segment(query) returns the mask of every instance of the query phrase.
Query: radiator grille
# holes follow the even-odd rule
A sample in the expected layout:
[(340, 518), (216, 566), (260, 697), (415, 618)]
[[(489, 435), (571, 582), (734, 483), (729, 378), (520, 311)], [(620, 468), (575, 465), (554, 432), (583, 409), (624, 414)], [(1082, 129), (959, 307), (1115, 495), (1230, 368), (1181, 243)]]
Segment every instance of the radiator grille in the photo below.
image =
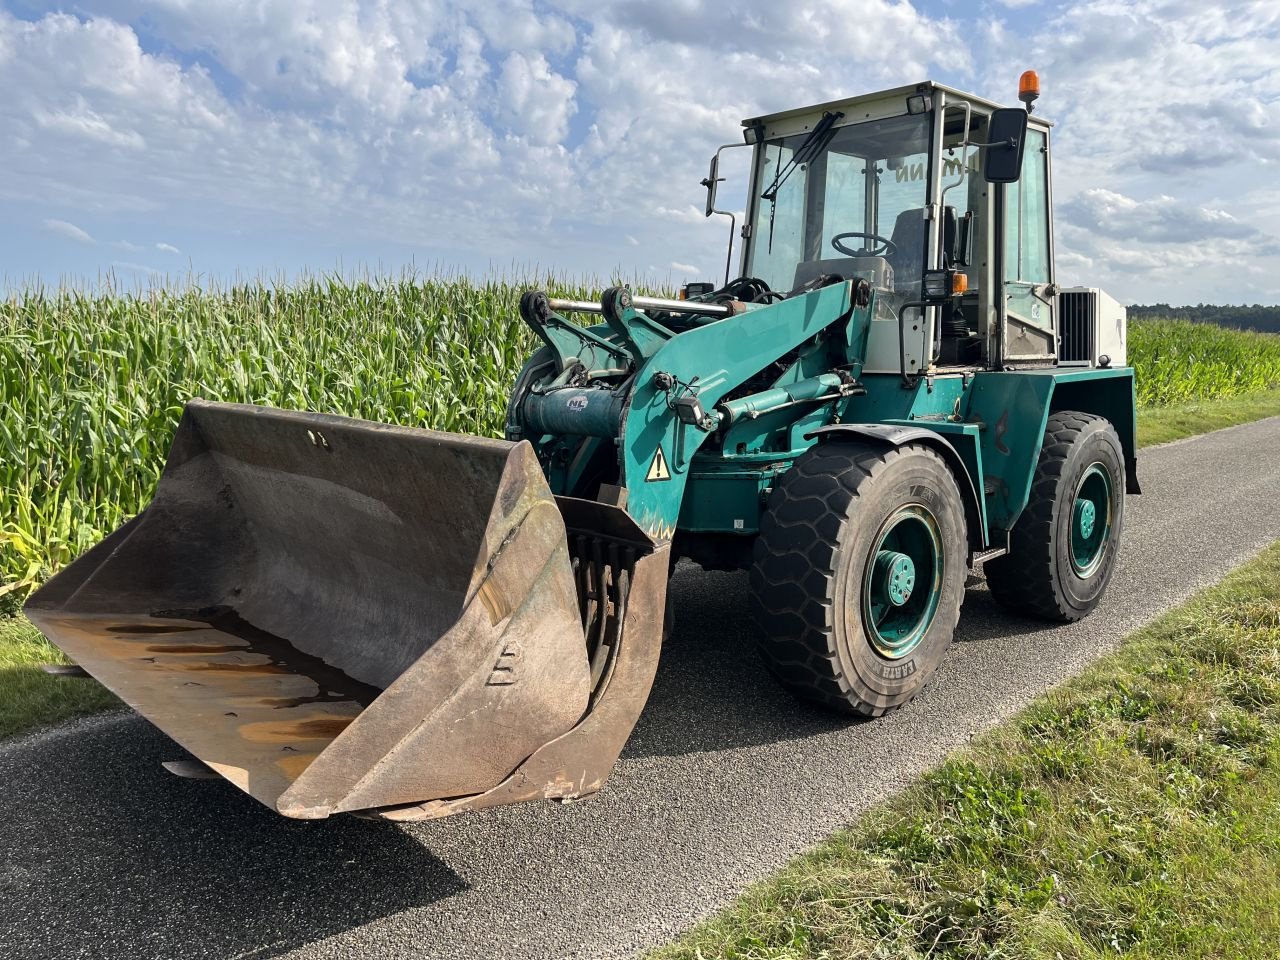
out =
[(1091, 291), (1068, 292), (1064, 291), (1059, 294), (1059, 326), (1060, 332), (1059, 361), (1070, 363), (1089, 363), (1093, 361), (1095, 300)]

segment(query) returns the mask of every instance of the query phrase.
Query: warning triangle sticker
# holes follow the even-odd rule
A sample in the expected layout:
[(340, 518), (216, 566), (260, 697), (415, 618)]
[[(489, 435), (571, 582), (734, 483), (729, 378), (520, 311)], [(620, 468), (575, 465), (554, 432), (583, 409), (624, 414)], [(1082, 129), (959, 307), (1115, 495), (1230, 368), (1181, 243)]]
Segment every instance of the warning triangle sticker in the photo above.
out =
[(671, 478), (667, 462), (660, 445), (657, 449), (646, 477), (646, 481), (665, 481)]

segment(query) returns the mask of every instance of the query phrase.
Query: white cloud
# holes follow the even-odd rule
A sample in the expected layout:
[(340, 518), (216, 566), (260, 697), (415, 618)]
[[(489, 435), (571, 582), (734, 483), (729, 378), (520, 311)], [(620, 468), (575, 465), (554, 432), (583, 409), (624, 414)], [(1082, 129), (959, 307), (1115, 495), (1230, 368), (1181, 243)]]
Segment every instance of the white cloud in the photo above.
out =
[(1101, 284), (1128, 301), (1276, 300), (1274, 275), (1280, 274), (1276, 229), (1260, 215), (1249, 197), (1273, 181), (1280, 154), (1280, 6), (1270, 2), (1235, 0), (1209, 6), (1185, 0), (1083, 0), (1059, 6), (1030, 39), (1006, 25), (988, 31), (983, 59), (991, 65), (984, 84), (1000, 99), (1010, 99), (1015, 76), (1003, 74), (1011, 60), (1037, 67), (1043, 82), (1039, 110), (1055, 120), (1054, 164), (1060, 274), (1069, 282)]
[[(1178, 278), (1160, 271), (1211, 239), (1238, 245), (1237, 279), (1280, 275), (1266, 204), (1249, 199), (1270, 188), (1280, 155), (1280, 4), (1235, 0), (1208, 7), (1192, 0), (1072, 0), (1045, 8), (1030, 36), (1015, 17), (995, 18), (954, 6), (948, 19), (899, 0), (729, 0), (501, 0), (475, 5), (453, 0), (77, 0), (78, 15), (48, 14), (27, 22), (0, 10), (0, 167), (0, 205), (38, 221), (52, 211), (82, 211), (104, 235), (161, 236), (176, 228), (273, 241), (287, 257), (290, 237), (321, 238), (349, 262), (396, 244), (409, 251), (539, 263), (606, 274), (618, 265), (723, 262), (726, 224), (702, 218), (700, 181), (713, 148), (738, 139), (741, 118), (933, 77), (1008, 101), (1021, 63), (1037, 67), (1045, 83), (1041, 110), (1058, 121), (1054, 146), (1063, 272), (1090, 269), (1118, 279), (1132, 296), (1180, 283), (1194, 302), (1205, 269)], [(720, 206), (738, 208), (742, 198), (741, 177), (722, 186)], [(251, 246), (224, 240), (230, 257), (260, 256), (268, 241)], [(724, 162), (743, 166), (744, 150)]]
[(695, 275), (701, 272), (697, 266), (688, 264), (681, 263), (673, 260), (670, 264), (671, 269), (679, 273), (687, 275)]
[(1239, 220), (1227, 211), (1198, 205), (1163, 195), (1145, 200), (1139, 200), (1102, 188), (1089, 188), (1058, 207), (1059, 218), (1087, 230), (1094, 235), (1159, 244), (1175, 244), (1217, 239), (1248, 240), (1272, 253), (1280, 253), (1280, 241)]
[[(623, 222), (643, 254), (691, 260), (722, 244), (694, 213), (705, 159), (717, 143), (736, 138), (742, 116), (924, 73), (930, 62), (968, 63), (956, 25), (928, 18), (904, 3), (870, 0), (851, 19), (846, 0), (816, 0), (729, 17), (714, 4), (507, 0), (480, 6), (440, 0), (391, 4), (350, 0), (231, 0), (213, 5), (170, 0), (81, 0), (87, 19), (55, 13), (27, 23), (0, 11), (0, 86), (25, 95), (0, 104), (0, 119), (15, 137), (0, 148), (0, 162), (20, 175), (14, 193), (85, 208), (165, 212), (206, 230), (286, 229), (358, 245), (374, 241), (421, 245), (609, 270), (625, 242), (615, 228)], [(147, 54), (129, 23), (142, 22), (174, 55)], [(689, 235), (676, 240), (660, 208), (679, 211)], [(875, 47), (893, 40), (911, 53), (888, 62)]]
[(159, 277), (163, 275), (163, 272), (150, 266), (127, 261), (112, 260), (111, 265), (112, 269), (116, 271), (123, 271), (134, 275), (148, 278)]
[(161, 242), (155, 244), (155, 248), (159, 251), (176, 255), (181, 255), (181, 250), (170, 244)]
[(96, 242), (89, 233), (75, 224), (59, 219), (45, 219), (43, 223), (46, 230), (62, 237), (86, 244), (92, 245)]
[(108, 120), (79, 104), (73, 109), (63, 112), (53, 112), (37, 109), (32, 111), (32, 117), (40, 128), (73, 137), (78, 137), (108, 145), (140, 150), (146, 146), (144, 139), (137, 131), (115, 129)]
[(507, 57), (503, 64), (498, 84), (501, 112), (512, 129), (524, 135), (534, 144), (555, 144), (567, 135), (569, 119), (578, 110), (573, 97), (577, 84), (553, 72), (545, 58), (540, 55), (532, 57), (513, 51)]

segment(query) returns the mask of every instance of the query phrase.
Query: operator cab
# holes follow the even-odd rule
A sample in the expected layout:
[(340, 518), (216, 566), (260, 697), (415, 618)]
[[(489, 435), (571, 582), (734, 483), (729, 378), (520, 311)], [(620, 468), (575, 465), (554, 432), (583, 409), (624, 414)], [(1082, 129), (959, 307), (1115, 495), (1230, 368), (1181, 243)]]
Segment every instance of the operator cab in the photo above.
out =
[(758, 161), (757, 182), (764, 185), (757, 195), (751, 232), (752, 254), (747, 273), (765, 280), (775, 290), (792, 291), (824, 274), (867, 279), (880, 294), (881, 309), (919, 298), (926, 240), (925, 217), (930, 130), (927, 116), (899, 116), (840, 126), (841, 112), (825, 111), (813, 130), (766, 141)]
[[(865, 279), (877, 292), (864, 371), (916, 375), (941, 368), (974, 369), (1053, 364), (1057, 356), (1049, 172), (1049, 123), (1036, 116), (930, 82), (926, 83), (746, 120), (744, 137), (753, 154), (740, 274), (765, 280), (771, 289), (786, 294), (836, 279)], [(713, 212), (717, 165), (713, 161), (707, 212)]]

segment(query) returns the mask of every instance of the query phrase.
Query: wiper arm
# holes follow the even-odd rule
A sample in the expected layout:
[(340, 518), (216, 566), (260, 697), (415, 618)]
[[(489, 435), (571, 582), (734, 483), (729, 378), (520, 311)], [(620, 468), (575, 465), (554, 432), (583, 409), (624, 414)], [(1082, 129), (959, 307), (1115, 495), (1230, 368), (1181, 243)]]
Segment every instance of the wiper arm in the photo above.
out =
[[(760, 196), (771, 203), (768, 251), (772, 252), (777, 196), (781, 188), (795, 171), (815, 158), (825, 149), (835, 134), (835, 124), (844, 116), (843, 112), (826, 112), (789, 160), (785, 167), (780, 165), (776, 170), (774, 179), (770, 185)], [(779, 150), (779, 164), (781, 160), (781, 150)]]
[(841, 112), (826, 112), (797, 150), (793, 154), (786, 166), (778, 170), (772, 183), (761, 194), (761, 198), (776, 203), (777, 193), (798, 167), (810, 162), (825, 149), (835, 134), (834, 125), (845, 115)]

